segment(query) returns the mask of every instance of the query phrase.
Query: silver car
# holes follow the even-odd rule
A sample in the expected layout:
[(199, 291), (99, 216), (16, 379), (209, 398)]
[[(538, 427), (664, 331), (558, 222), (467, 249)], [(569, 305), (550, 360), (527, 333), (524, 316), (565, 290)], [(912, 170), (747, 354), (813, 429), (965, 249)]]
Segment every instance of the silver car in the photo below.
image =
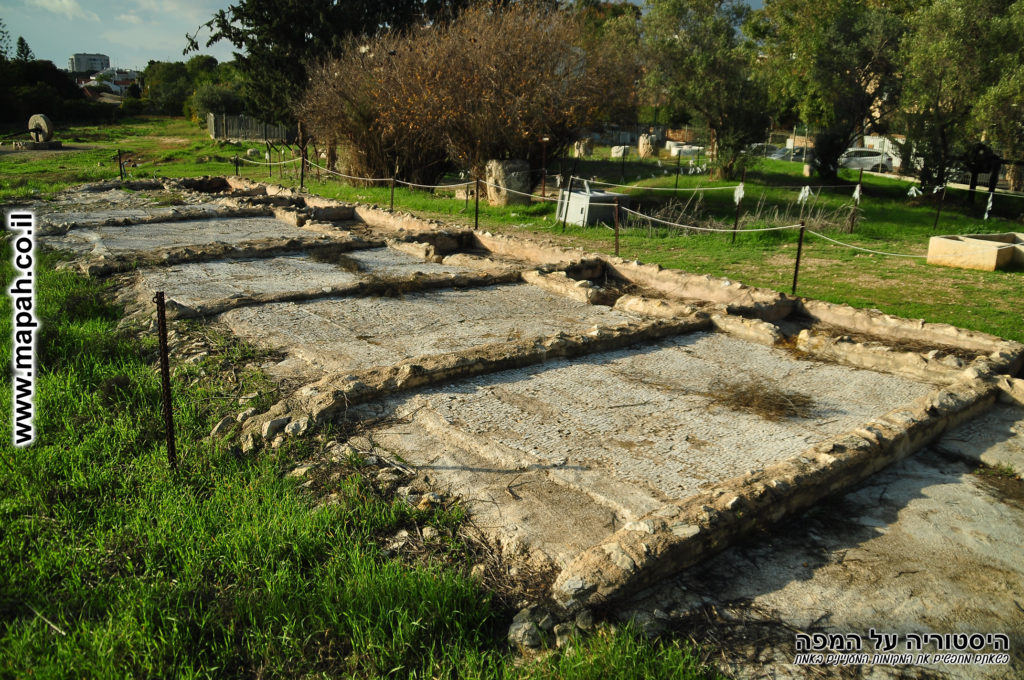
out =
[(850, 148), (839, 158), (839, 164), (841, 168), (869, 170), (870, 171), (891, 173), (893, 169), (893, 157), (886, 153), (875, 149), (857, 148)]

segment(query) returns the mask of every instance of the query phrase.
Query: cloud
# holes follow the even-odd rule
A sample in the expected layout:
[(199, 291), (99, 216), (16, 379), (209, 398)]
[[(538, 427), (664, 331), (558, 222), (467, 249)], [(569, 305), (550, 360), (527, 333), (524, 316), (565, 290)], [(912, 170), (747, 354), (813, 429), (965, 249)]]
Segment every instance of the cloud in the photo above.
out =
[(134, 14), (122, 14), (117, 17), (117, 20), (127, 23), (138, 25), (142, 23), (142, 19), (138, 16)]
[(85, 10), (81, 7), (77, 0), (27, 0), (30, 4), (52, 13), (63, 15), (69, 20), (82, 19), (90, 21), (99, 21), (99, 17), (93, 12)]

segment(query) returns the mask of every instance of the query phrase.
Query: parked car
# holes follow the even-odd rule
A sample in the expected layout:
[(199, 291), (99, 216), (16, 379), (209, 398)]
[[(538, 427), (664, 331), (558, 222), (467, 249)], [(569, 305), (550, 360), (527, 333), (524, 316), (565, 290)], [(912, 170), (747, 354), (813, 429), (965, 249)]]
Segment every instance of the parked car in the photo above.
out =
[(875, 149), (857, 148), (850, 148), (839, 158), (839, 166), (842, 168), (867, 170), (871, 171), (891, 173), (894, 165), (892, 156), (884, 152)]
[(752, 155), (766, 157), (779, 150), (779, 147), (773, 144), (763, 143), (756, 143), (748, 146), (743, 152)]
[(778, 160), (782, 160), (798, 162), (806, 162), (804, 158), (810, 158), (813, 153), (813, 149), (802, 147), (795, 148), (783, 148), (769, 155), (769, 157)]

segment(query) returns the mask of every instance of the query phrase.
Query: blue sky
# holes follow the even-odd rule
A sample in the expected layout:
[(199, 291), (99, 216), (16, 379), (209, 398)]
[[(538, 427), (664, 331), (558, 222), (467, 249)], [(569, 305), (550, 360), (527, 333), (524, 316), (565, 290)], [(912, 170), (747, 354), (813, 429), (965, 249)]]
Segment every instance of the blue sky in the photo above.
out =
[[(186, 33), (193, 33), (199, 25), (210, 19), (215, 11), (231, 4), (227, 0), (0, 0), (0, 15), (10, 35), (12, 52), (18, 36), (23, 36), (37, 58), (51, 60), (60, 68), (67, 68), (68, 58), (74, 53), (103, 53), (110, 57), (112, 66), (127, 68), (143, 68), (149, 60), (182, 61), (188, 58), (182, 56)], [(201, 51), (222, 60), (231, 60), (231, 46), (222, 42)], [(208, 32), (204, 32), (199, 42), (204, 45)]]
[[(51, 60), (60, 68), (66, 68), (68, 58), (74, 53), (103, 53), (110, 57), (112, 66), (124, 68), (144, 68), (148, 60), (169, 61), (182, 61), (186, 33), (193, 33), (199, 25), (209, 20), (217, 9), (228, 7), (230, 0), (0, 0), (0, 15), (10, 35), (12, 52), (18, 36), (23, 36), (37, 58)], [(232, 47), (223, 41), (210, 48), (203, 48), (202, 53), (210, 54), (222, 61), (231, 59)], [(204, 30), (199, 43), (204, 45), (208, 32)], [(761, 6), (760, 0), (752, 0), (750, 5)]]

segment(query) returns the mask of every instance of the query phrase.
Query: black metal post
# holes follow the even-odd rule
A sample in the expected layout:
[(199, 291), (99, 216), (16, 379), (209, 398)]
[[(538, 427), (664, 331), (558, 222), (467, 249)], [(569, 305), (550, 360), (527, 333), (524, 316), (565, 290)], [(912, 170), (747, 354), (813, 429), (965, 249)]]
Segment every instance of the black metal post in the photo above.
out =
[(795, 296), (797, 285), (800, 261), (802, 253), (802, 246), (804, 237), (805, 227), (804, 221), (801, 221), (800, 226), (797, 254), (795, 264), (792, 288), (792, 294)]
[(117, 149), (117, 154), (119, 173), (120, 180), (123, 181), (124, 179), (124, 170), (121, 153), (121, 149)]
[(681, 149), (676, 148), (676, 152), (677, 164), (675, 176), (675, 189), (678, 190), (678, 182), (681, 169), (681, 155), (682, 157)]
[(390, 209), (393, 213), (394, 207), (395, 182), (395, 177), (392, 175), (390, 182)]
[(306, 146), (300, 147), (300, 190), (304, 190), (304, 185), (306, 166)]
[(627, 154), (628, 156), (628, 145), (626, 145), (623, 150), (621, 158), (621, 164), (620, 168), (621, 174), (621, 181), (624, 185), (625, 179), (624, 168)]
[(614, 252), (616, 256), (619, 256), (620, 248), (620, 226), (619, 203), (619, 198), (614, 198), (614, 232), (615, 236), (614, 247)]
[(935, 217), (933, 225), (933, 232), (937, 229), (943, 205), (946, 192), (946, 186), (944, 185), (941, 193), (939, 202), (937, 208)]
[(564, 233), (566, 229), (567, 218), (571, 197), (574, 176), (571, 174), (564, 204), (562, 232)]
[(266, 141), (266, 155), (268, 170), (268, 174), (271, 179), (273, 177), (272, 172), (270, 145), (269, 141)]
[(233, 160), (234, 161), (235, 175), (236, 176), (240, 176), (239, 169), (239, 157), (236, 155)]
[(541, 190), (541, 195), (542, 197), (546, 196), (546, 144), (549, 138), (545, 137), (542, 140), (542, 167)]
[(165, 298), (163, 290), (155, 293), (153, 300), (157, 306), (160, 364), (163, 404), (163, 414), (166, 437), (168, 461), (172, 469), (177, 469), (177, 458), (175, 446), (172, 408), (168, 352), (167, 332), (165, 306)]
[(475, 177), (475, 206), (474, 229), (478, 231), (479, 229), (479, 208), (480, 186), (480, 182), (479, 177)]

